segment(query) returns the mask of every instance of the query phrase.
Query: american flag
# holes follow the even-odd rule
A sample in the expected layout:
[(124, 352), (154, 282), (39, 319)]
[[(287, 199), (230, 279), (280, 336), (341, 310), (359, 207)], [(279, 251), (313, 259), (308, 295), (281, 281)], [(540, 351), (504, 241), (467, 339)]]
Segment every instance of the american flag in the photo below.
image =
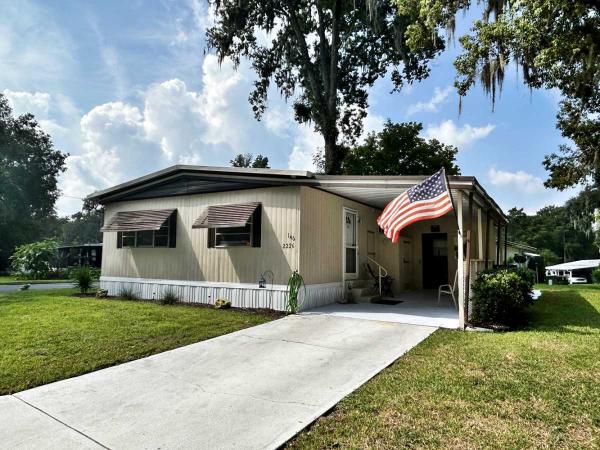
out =
[(377, 220), (377, 224), (383, 229), (386, 236), (391, 239), (393, 243), (397, 243), (402, 229), (415, 222), (439, 217), (453, 210), (453, 205), (444, 169), (440, 171), (404, 192), (387, 205)]

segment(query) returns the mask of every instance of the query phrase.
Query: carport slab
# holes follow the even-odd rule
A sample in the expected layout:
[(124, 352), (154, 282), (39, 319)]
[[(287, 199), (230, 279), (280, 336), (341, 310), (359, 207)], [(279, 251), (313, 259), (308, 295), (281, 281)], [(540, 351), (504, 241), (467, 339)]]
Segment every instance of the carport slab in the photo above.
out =
[[(135, 361), (15, 394), (19, 398), (108, 448), (276, 448), (282, 444), (435, 330), (431, 327), (327, 316), (297, 315)], [(22, 429), (25, 434), (35, 434), (35, 430)], [(0, 414), (0, 423), (5, 420), (3, 410)]]

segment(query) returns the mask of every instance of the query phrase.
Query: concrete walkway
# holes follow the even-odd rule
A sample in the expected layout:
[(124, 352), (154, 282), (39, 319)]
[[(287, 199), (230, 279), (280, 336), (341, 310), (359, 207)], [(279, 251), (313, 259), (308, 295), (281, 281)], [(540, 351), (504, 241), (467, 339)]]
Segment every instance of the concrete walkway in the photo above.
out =
[(5, 448), (109, 448), (113, 449), (158, 448), (246, 448), (250, 449), (278, 447), (435, 330), (431, 327), (318, 315), (297, 315), (279, 320), (121, 365), (0, 398), (0, 441)]
[[(64, 288), (73, 288), (73, 282), (63, 282), (61, 283), (32, 284), (28, 290), (42, 290)], [(21, 290), (22, 285), (28, 283), (24, 282), (23, 284), (16, 285), (0, 285), (0, 292), (12, 292)]]
[(449, 296), (444, 296), (439, 306), (437, 302), (437, 292), (426, 290), (422, 291), (406, 291), (389, 300), (401, 301), (396, 305), (387, 305), (364, 302), (343, 304), (335, 303), (305, 311), (301, 314), (314, 315), (325, 315), (377, 321), (383, 321), (455, 329), (459, 327), (458, 312)]

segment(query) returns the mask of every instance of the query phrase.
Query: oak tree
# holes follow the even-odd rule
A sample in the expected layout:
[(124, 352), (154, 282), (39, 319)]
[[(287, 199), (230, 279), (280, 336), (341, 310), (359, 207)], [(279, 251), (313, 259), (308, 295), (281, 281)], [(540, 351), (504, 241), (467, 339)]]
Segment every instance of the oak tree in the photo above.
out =
[[(427, 77), (429, 73), (428, 62), (444, 49), (444, 39), (436, 33), (425, 33), (425, 25), (420, 21), (418, 6), (410, 3), (398, 6), (393, 0), (214, 0), (209, 2), (214, 12), (215, 22), (207, 31), (207, 48), (215, 50), (221, 62), (227, 58), (238, 66), (242, 59), (248, 59), (257, 77), (249, 99), (257, 120), (261, 118), (267, 106), (268, 95), (273, 82), (283, 97), (292, 101), (296, 120), (300, 123), (311, 123), (323, 137), (326, 174), (340, 173), (346, 147), (356, 142), (362, 131), (362, 122), (367, 113), (369, 88), (376, 80), (389, 74), (395, 89)], [(423, 29), (422, 39), (412, 43), (407, 42), (405, 34), (409, 26)]]

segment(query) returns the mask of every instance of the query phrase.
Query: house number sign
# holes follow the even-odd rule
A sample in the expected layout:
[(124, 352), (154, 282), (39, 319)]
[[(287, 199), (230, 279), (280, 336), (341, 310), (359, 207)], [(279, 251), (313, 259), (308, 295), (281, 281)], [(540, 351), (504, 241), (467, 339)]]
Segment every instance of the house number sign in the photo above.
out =
[(285, 249), (291, 249), (295, 248), (295, 242), (296, 238), (295, 235), (292, 234), (288, 232), (287, 235), (288, 242), (284, 242), (282, 245), (282, 248)]

